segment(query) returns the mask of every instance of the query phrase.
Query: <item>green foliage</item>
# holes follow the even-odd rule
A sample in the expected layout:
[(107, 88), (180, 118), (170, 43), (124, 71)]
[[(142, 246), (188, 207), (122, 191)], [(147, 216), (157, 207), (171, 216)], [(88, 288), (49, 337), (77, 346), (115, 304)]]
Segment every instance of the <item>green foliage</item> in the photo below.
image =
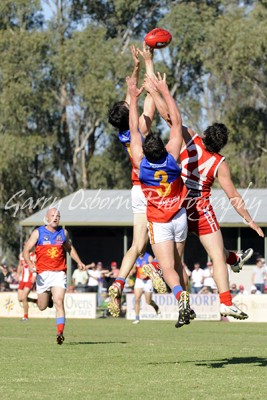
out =
[[(34, 199), (44, 196), (68, 194), (80, 188), (130, 188), (130, 165), (126, 155), (117, 140), (110, 134), (115, 131), (109, 126), (107, 119), (108, 108), (116, 101), (124, 99), (126, 90), (125, 77), (132, 73), (133, 63), (129, 47), (132, 42), (141, 47), (146, 32), (157, 26), (170, 30), (173, 36), (170, 46), (163, 50), (155, 50), (155, 69), (167, 73), (167, 80), (181, 109), (184, 123), (200, 131), (215, 120), (227, 123), (231, 130), (231, 137), (225, 152), (232, 169), (234, 181), (238, 186), (245, 187), (251, 181), (255, 186), (266, 187), (266, 126), (267, 72), (266, 68), (267, 28), (267, 10), (265, 1), (231, 1), (227, 0), (175, 1), (134, 0), (128, 3), (122, 0), (100, 1), (79, 0), (49, 1), (53, 11), (49, 21), (41, 8), (43, 2), (36, 0), (2, 0), (0, 7), (0, 49), (1, 53), (0, 70), (0, 200), (2, 207), (12, 195), (22, 188)], [(11, 219), (7, 222), (11, 238), (2, 243), (17, 246), (17, 220)], [(163, 127), (157, 114), (152, 129), (159, 130)], [(24, 208), (22, 216), (31, 214), (32, 209)], [(0, 236), (5, 237), (6, 221)], [(139, 78), (141, 83), (144, 70), (143, 64)], [(240, 170), (240, 159), (244, 166)]]

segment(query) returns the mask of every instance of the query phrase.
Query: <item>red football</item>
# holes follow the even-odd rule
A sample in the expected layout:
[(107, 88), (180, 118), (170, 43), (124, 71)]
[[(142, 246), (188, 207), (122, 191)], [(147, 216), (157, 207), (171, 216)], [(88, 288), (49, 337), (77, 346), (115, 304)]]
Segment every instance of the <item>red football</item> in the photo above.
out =
[(166, 47), (171, 41), (172, 39), (172, 35), (166, 30), (160, 28), (156, 28), (152, 30), (145, 36), (145, 42), (148, 46), (152, 48), (159, 49)]

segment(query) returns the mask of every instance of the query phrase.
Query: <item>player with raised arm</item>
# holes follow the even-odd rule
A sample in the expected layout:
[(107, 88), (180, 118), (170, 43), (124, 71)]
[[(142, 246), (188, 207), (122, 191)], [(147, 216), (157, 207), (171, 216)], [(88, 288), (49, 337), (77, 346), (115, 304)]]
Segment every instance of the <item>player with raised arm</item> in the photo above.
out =
[(154, 75), (151, 79), (165, 99), (172, 122), (169, 140), (165, 147), (160, 137), (150, 131), (143, 143), (138, 130), (138, 97), (142, 90), (137, 88), (136, 83), (132, 78), (127, 77), (127, 82), (131, 98), (130, 107), (130, 116), (129, 120), (131, 135), (130, 147), (134, 164), (138, 173), (142, 188), (147, 200), (147, 214), (150, 242), (155, 256), (161, 267), (164, 279), (172, 291), (179, 304), (179, 316), (176, 324), (177, 328), (190, 323), (190, 305), (188, 292), (183, 290), (179, 276), (175, 270), (175, 260), (179, 255), (180, 247), (183, 247), (187, 234), (187, 221), (186, 212), (182, 205), (187, 190), (181, 178), (181, 170), (177, 163), (182, 143), (182, 119), (176, 104), (168, 89), (165, 73), (162, 77), (158, 72), (158, 78)]
[[(125, 281), (136, 260), (145, 250), (148, 240), (146, 210), (146, 200), (141, 188), (140, 182), (135, 170), (133, 163), (132, 165), (132, 186), (131, 195), (133, 215), (133, 240), (130, 248), (124, 256), (121, 264), (119, 276), (109, 289), (109, 301), (108, 308), (112, 316), (118, 317), (120, 312), (120, 307), (121, 295), (124, 287)], [(109, 122), (119, 130), (118, 137), (126, 150), (132, 163), (130, 148), (131, 135), (129, 127), (129, 111), (130, 97), (129, 90), (127, 90), (125, 101), (121, 101), (114, 104), (109, 111)], [(142, 51), (131, 45), (131, 51), (134, 62), (134, 67), (132, 75), (132, 79), (137, 83), (138, 81), (140, 64), (139, 53), (145, 61), (146, 72), (150, 75), (154, 74), (153, 61), (153, 50), (148, 47), (144, 42)], [(138, 130), (140, 135), (145, 136), (150, 129), (155, 110), (155, 104), (149, 93), (145, 98), (143, 112), (138, 121)], [(158, 274), (154, 273), (152, 277), (153, 285), (158, 293), (166, 293), (166, 286), (163, 280)]]
[[(241, 261), (232, 253), (225, 253), (221, 231), (210, 201), (211, 188), (216, 177), (238, 214), (241, 215), (251, 228), (257, 232), (259, 236), (264, 237), (263, 233), (261, 229), (252, 219), (249, 213), (246, 209), (243, 199), (236, 189), (231, 179), (230, 171), (224, 157), (218, 153), (226, 144), (228, 139), (228, 131), (225, 125), (216, 123), (205, 130), (202, 138), (189, 128), (183, 127), (183, 144), (180, 156), (180, 160), (182, 167), (182, 176), (185, 184), (189, 190), (186, 201), (184, 204), (187, 210), (188, 224), (189, 232), (193, 232), (199, 236), (200, 240), (213, 263), (214, 269), (214, 278), (219, 292), (221, 305), (220, 310), (222, 315), (229, 316), (239, 319), (246, 319), (248, 316), (240, 310), (232, 303), (232, 299), (229, 288), (228, 270), (224, 259), (228, 257), (227, 262), (232, 264), (236, 263), (235, 267), (237, 272), (242, 268), (242, 264), (252, 255), (253, 251), (249, 249), (241, 256)], [(148, 89), (152, 96), (159, 111), (166, 121), (171, 125), (172, 121), (164, 101), (150, 79), (147, 79)]]
[[(60, 214), (57, 208), (52, 208), (47, 211), (45, 218), (46, 224), (34, 230), (24, 247), (23, 254), (25, 261), (28, 265), (30, 272), (37, 271), (37, 278), (36, 282), (38, 299), (37, 300), (38, 308), (42, 311), (48, 307), (52, 295), (56, 311), (57, 336), (56, 337), (57, 344), (61, 345), (64, 341), (65, 314), (64, 303), (64, 298), (66, 290), (66, 257), (65, 252), (67, 251), (72, 258), (82, 269), (86, 268), (80, 259), (75, 249), (71, 244), (67, 230), (59, 226), (60, 218)], [(36, 260), (35, 264), (31, 261), (30, 252), (35, 247)]]

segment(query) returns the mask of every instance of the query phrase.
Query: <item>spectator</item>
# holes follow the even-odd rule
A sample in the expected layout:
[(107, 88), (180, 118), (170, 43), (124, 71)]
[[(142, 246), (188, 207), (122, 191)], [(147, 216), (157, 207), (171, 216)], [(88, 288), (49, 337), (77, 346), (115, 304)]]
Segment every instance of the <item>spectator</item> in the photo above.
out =
[(17, 269), (15, 265), (11, 265), (10, 267), (11, 271), (10, 281), (9, 285), (9, 289), (12, 291), (17, 291), (19, 286), (19, 278), (17, 273)]
[(1, 266), (0, 279), (0, 290), (3, 291), (9, 291), (9, 284), (11, 276), (11, 272), (9, 272), (8, 267), (6, 264), (2, 264)]
[(248, 291), (246, 290), (245, 289), (243, 285), (239, 285), (239, 294), (244, 295), (248, 295)]
[(217, 289), (216, 283), (215, 282), (213, 278), (213, 267), (212, 262), (207, 262), (206, 266), (208, 267), (204, 270), (204, 278), (203, 285), (209, 287), (211, 292), (213, 292), (213, 289)]
[(99, 280), (101, 276), (101, 274), (97, 268), (96, 264), (97, 263), (93, 262), (86, 266), (88, 275), (89, 277), (87, 289), (87, 292), (94, 293), (98, 293), (98, 290)]
[(201, 290), (200, 289), (199, 294), (208, 294), (212, 293), (212, 288), (211, 290), (210, 286), (203, 286)]
[(266, 268), (265, 268), (261, 257), (256, 260), (256, 265), (253, 270), (252, 277), (252, 285), (254, 285), (259, 292), (264, 293), (264, 286), (266, 279)]
[(88, 275), (87, 271), (83, 270), (82, 266), (80, 265), (75, 269), (72, 275), (72, 285), (73, 285), (76, 292), (86, 292), (88, 280)]
[(238, 288), (237, 290), (237, 286), (234, 282), (232, 285), (231, 283), (230, 292), (232, 296), (234, 296), (238, 294), (239, 292)]
[(192, 293), (196, 294), (200, 292), (200, 291), (203, 287), (204, 276), (204, 272), (199, 263), (198, 262), (194, 264), (194, 268), (191, 275), (191, 282), (192, 284), (191, 289)]
[(109, 289), (115, 281), (118, 276), (120, 271), (117, 266), (117, 262), (116, 261), (112, 261), (110, 265), (110, 269), (106, 272), (102, 275), (104, 275), (103, 286), (103, 293), (108, 292)]
[(98, 283), (98, 290), (97, 303), (99, 308), (103, 302), (103, 299), (107, 297), (106, 294), (107, 296), (106, 290), (103, 290), (104, 274), (109, 273), (109, 270), (105, 269), (104, 271), (103, 266), (103, 265), (101, 261), (100, 261), (96, 263), (96, 268), (99, 274)]
[(256, 285), (252, 285), (251, 288), (251, 294), (254, 294), (259, 295), (263, 293), (261, 291), (257, 289)]

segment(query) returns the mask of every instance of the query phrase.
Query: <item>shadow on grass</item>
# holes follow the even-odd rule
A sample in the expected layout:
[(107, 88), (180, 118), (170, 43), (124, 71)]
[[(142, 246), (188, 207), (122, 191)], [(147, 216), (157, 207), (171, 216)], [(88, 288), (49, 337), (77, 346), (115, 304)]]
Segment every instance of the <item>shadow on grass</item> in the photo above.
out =
[(184, 361), (162, 362), (152, 362), (147, 364), (150, 365), (174, 364), (193, 363), (197, 366), (205, 366), (209, 368), (223, 368), (227, 365), (231, 365), (248, 364), (250, 365), (255, 364), (255, 366), (266, 367), (267, 365), (267, 360), (266, 358), (256, 357), (233, 357), (231, 358), (227, 358), (219, 360), (212, 360), (188, 361), (182, 362)]
[(72, 342), (66, 343), (65, 342), (64, 347), (67, 345), (71, 345), (69, 346), (76, 345), (87, 345), (104, 344), (127, 344), (128, 342), (121, 341), (119, 342), (107, 341), (99, 342), (93, 341), (83, 342), (79, 341), (77, 342)]
[(196, 362), (195, 365), (198, 366), (206, 366), (209, 368), (223, 368), (227, 365), (231, 365), (248, 364), (250, 365), (255, 364), (255, 366), (266, 367), (267, 365), (267, 360), (266, 358), (256, 357), (234, 357), (230, 358), (227, 358), (219, 360), (206, 360), (208, 361), (201, 360), (200, 362)]

